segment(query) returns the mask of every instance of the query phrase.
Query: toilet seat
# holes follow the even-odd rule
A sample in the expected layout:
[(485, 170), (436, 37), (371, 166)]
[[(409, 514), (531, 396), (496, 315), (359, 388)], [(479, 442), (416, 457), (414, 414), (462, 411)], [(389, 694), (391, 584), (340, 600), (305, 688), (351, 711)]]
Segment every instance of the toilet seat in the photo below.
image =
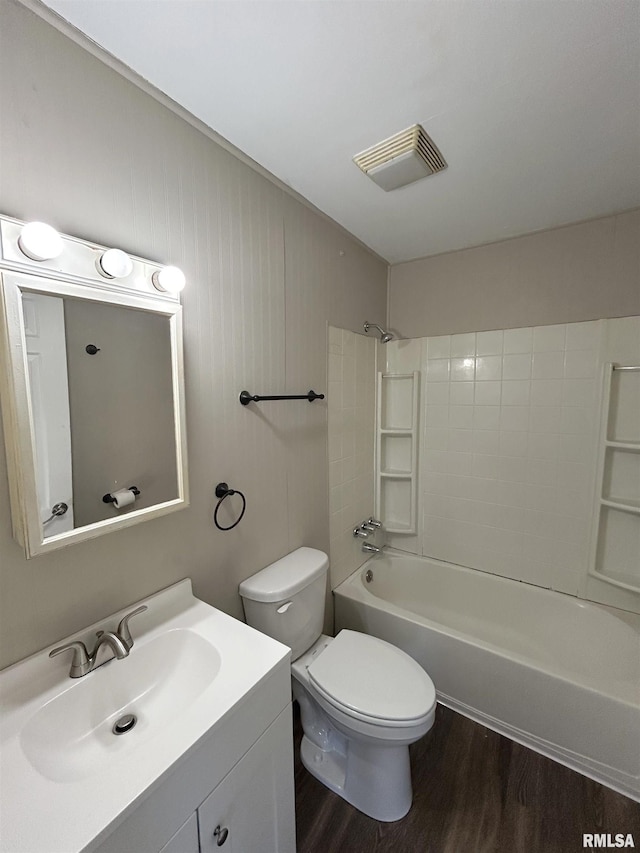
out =
[(431, 717), (436, 703), (435, 687), (426, 672), (407, 654), (393, 645), (372, 636), (344, 629), (313, 661), (307, 668), (310, 685), (326, 703), (349, 717), (371, 725), (395, 728), (416, 727)]

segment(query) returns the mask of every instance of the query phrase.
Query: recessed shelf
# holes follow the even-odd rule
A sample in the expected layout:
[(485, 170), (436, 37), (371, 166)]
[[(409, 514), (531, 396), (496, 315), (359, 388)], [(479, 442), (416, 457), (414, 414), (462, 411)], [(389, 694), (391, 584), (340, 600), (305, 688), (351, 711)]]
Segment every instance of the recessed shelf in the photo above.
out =
[(640, 442), (631, 442), (617, 441), (607, 440), (604, 446), (619, 450), (635, 452), (640, 452)]
[(640, 515), (640, 501), (637, 501), (628, 499), (618, 500), (611, 498), (602, 498), (600, 504), (616, 510), (638, 514)]
[(640, 390), (637, 372), (632, 374), (634, 380), (622, 378), (627, 374), (616, 373), (617, 367), (610, 363), (604, 366), (598, 473), (598, 486), (594, 514), (594, 523), (589, 575), (617, 587), (640, 593), (640, 459), (636, 454), (640, 453), (640, 406)]
[(391, 524), (395, 524), (395, 526), (386, 526), (386, 532), (391, 533), (408, 534), (415, 533), (415, 530), (411, 527), (407, 525), (400, 525), (394, 522), (389, 523)]
[(619, 511), (619, 507), (610, 507), (605, 504), (601, 507), (597, 561), (595, 566), (596, 572), (640, 590), (640, 513), (636, 511)]
[(611, 371), (609, 384), (607, 430), (605, 436), (611, 446), (622, 446), (626, 449), (640, 449), (640, 372), (633, 370), (622, 370), (616, 365)]
[(408, 374), (378, 374), (377, 397), (376, 495), (376, 514), (383, 522), (387, 533), (414, 534), (417, 530), (417, 453), (418, 435), (417, 431), (418, 409), (419, 372)]
[(379, 469), (381, 473), (386, 472), (388, 473), (407, 474), (412, 474), (413, 438), (412, 434), (404, 435), (389, 435), (387, 434), (380, 437), (381, 446), (380, 450)]
[(636, 582), (635, 584), (632, 578), (630, 583), (626, 575), (619, 574), (615, 572), (608, 572), (606, 575), (598, 570), (593, 570), (591, 575), (612, 585), (632, 592), (638, 592), (638, 586)]
[(384, 431), (411, 431), (413, 426), (412, 417), (412, 396), (414, 381), (413, 374), (381, 374), (379, 385), (379, 421), (378, 426)]

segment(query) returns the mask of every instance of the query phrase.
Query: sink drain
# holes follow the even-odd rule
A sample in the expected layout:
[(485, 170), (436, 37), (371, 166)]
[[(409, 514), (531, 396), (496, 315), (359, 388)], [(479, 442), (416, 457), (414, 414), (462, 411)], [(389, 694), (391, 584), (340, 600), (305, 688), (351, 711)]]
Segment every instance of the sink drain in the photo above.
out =
[(117, 720), (113, 727), (112, 732), (116, 735), (121, 735), (126, 733), (132, 729), (137, 723), (137, 717), (132, 714), (127, 714)]

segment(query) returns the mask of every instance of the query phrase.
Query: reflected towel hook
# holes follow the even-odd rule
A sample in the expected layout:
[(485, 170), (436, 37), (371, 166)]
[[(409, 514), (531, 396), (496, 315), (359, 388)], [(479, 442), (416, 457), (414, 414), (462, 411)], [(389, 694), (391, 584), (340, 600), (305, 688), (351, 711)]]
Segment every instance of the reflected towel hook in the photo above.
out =
[[(246, 509), (246, 499), (242, 491), (231, 489), (226, 482), (221, 482), (216, 485), (215, 494), (219, 499), (215, 509), (213, 519), (216, 526), (219, 530), (224, 531), (230, 530), (237, 526), (242, 519)], [(218, 521), (218, 511), (224, 500), (228, 497), (238, 493), (242, 500), (242, 509), (238, 518), (234, 523), (226, 527), (221, 525)]]

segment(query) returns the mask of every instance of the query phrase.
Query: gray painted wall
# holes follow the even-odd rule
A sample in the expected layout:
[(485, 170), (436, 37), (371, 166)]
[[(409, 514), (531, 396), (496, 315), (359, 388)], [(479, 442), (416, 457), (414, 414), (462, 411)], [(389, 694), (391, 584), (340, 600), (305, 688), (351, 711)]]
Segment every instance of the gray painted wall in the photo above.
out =
[(640, 209), (616, 215), (523, 237), (392, 266), (389, 273), (389, 324), (396, 333), (407, 338), (573, 322), (640, 314)]
[[(329, 550), (326, 402), (291, 401), (242, 407), (236, 398), (244, 387), (254, 393), (296, 393), (327, 390), (327, 324), (359, 331), (364, 320), (385, 317), (387, 266), (338, 228), (215, 144), (187, 122), (13, 0), (0, 2), (0, 206), (4, 213), (22, 219), (42, 219), (66, 233), (124, 249), (143, 257), (182, 267), (189, 281), (184, 294), (186, 389), (191, 502), (189, 509), (28, 561), (12, 538), (4, 454), (0, 452), (0, 667), (10, 663), (184, 576), (192, 577), (196, 595), (236, 616), (241, 616), (238, 582), (301, 544)], [(234, 531), (219, 533), (212, 523), (215, 484), (222, 479), (246, 493), (248, 506), (244, 520)]]

